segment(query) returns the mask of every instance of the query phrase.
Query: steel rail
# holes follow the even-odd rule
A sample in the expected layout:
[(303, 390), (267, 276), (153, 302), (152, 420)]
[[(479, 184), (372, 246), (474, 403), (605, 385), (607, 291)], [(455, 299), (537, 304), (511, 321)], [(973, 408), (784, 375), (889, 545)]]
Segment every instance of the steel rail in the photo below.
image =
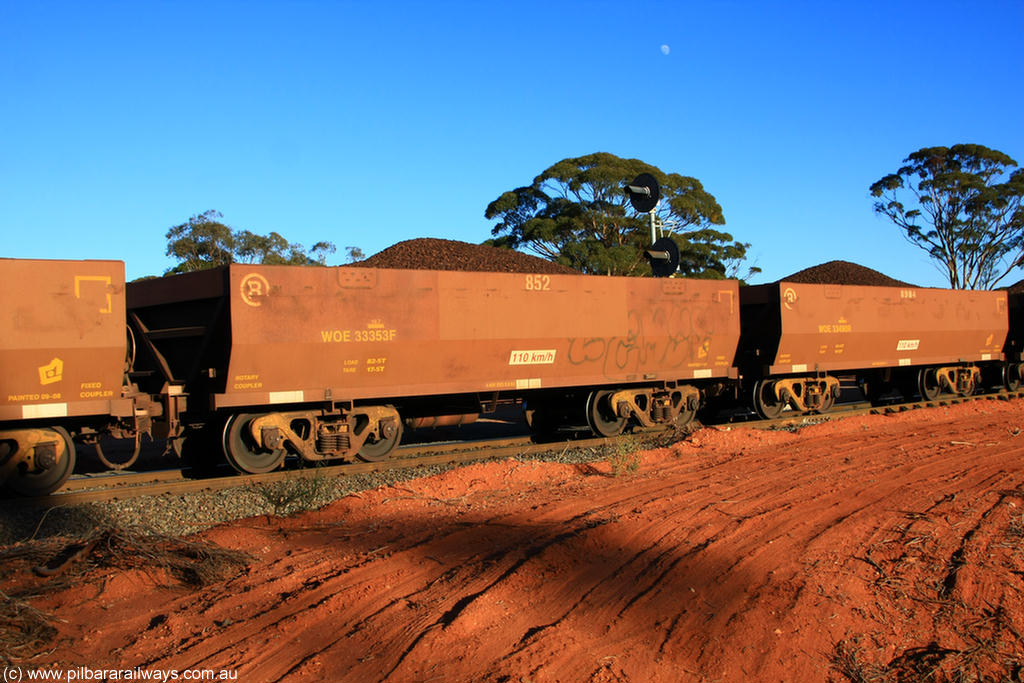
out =
[[(175, 477), (172, 471), (160, 472), (155, 482), (152, 473), (138, 473), (130, 478), (132, 483), (121, 482), (116, 486), (89, 488), (85, 483), (63, 488), (48, 496), (7, 499), (0, 503), (0, 508), (14, 506), (52, 507), (92, 502), (104, 502), (146, 496), (212, 491), (295, 479), (328, 476), (347, 476), (441, 464), (454, 464), (581, 448), (592, 448), (614, 443), (617, 439), (599, 438), (541, 443), (533, 443), (526, 436), (519, 443), (481, 446), (481, 442), (463, 442), (461, 450), (452, 451), (430, 443), (424, 450), (433, 454), (398, 457), (386, 461), (370, 463), (352, 463), (330, 466), (278, 470), (265, 474), (236, 474), (191, 479), (180, 473)], [(129, 475), (109, 475), (104, 477), (90, 477), (89, 481), (125, 478)]]

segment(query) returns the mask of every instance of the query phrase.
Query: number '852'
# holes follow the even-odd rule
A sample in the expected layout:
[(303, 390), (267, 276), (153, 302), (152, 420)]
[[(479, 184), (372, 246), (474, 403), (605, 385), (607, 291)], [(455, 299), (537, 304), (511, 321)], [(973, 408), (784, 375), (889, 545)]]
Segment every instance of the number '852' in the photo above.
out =
[(550, 275), (531, 274), (526, 276), (525, 285), (525, 289), (529, 291), (546, 291), (550, 289)]

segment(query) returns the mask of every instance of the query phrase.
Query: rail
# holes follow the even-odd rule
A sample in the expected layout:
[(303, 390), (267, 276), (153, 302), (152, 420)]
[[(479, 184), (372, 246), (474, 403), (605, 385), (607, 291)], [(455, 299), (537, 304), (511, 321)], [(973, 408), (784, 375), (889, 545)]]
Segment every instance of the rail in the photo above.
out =
[[(396, 457), (381, 462), (284, 469), (265, 474), (247, 475), (235, 473), (226, 465), (215, 475), (204, 478), (191, 478), (180, 469), (145, 472), (126, 472), (76, 476), (68, 480), (63, 488), (48, 496), (0, 500), (0, 509), (20, 506), (49, 507), (126, 499), (135, 497), (213, 491), (300, 478), (323, 476), (351, 476), (393, 469), (405, 469), (435, 465), (450, 465), (579, 449), (598, 448), (620, 444), (627, 438), (654, 437), (662, 433), (657, 430), (643, 430), (618, 437), (572, 439), (535, 444), (529, 436), (458, 442), (416, 444), (400, 448)], [(933, 408), (975, 401), (1024, 399), (1024, 391), (961, 397), (944, 397), (936, 400), (873, 406), (865, 402), (838, 404), (824, 414), (782, 415), (774, 420), (746, 419), (742, 416), (706, 425), (713, 428), (795, 429), (814, 424), (861, 415), (898, 413), (916, 409)]]

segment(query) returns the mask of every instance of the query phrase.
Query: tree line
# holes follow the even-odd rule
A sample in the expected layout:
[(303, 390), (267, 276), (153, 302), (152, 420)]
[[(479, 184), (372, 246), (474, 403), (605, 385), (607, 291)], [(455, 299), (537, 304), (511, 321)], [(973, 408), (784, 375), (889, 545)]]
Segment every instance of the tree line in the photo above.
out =
[[(699, 278), (750, 277), (761, 269), (745, 263), (749, 246), (721, 229), (726, 220), (721, 206), (696, 178), (667, 172), (640, 160), (621, 158), (605, 152), (560, 160), (534, 178), (532, 183), (504, 192), (486, 207), (484, 217), (497, 222), (487, 243), (498, 248), (520, 249), (589, 274), (648, 276), (652, 273), (644, 254), (650, 242), (650, 216), (633, 211), (624, 186), (641, 173), (653, 174), (661, 186), (661, 199), (655, 210), (657, 219), (680, 249), (680, 275)], [(1024, 171), (1005, 153), (972, 143), (920, 149), (904, 159), (901, 167), (869, 186), (876, 214), (890, 218), (908, 242), (926, 251), (956, 289), (985, 289), (997, 286), (1011, 271), (1024, 265)], [(307, 249), (273, 232), (266, 236), (228, 227), (218, 211), (207, 211), (167, 230), (167, 255), (178, 261), (168, 274), (214, 267), (234, 262), (306, 265), (323, 265), (336, 246), (324, 240)], [(349, 262), (364, 258), (359, 247), (345, 247)]]
[[(219, 211), (209, 210), (193, 216), (186, 222), (172, 227), (165, 233), (168, 243), (166, 254), (179, 262), (166, 271), (166, 275), (202, 270), (235, 263), (257, 263), (273, 265), (326, 265), (327, 255), (336, 252), (336, 247), (332, 242), (320, 241), (307, 250), (301, 244), (290, 242), (278, 233), (273, 231), (266, 235), (259, 235), (246, 230), (232, 228), (222, 222), (223, 216)], [(358, 247), (345, 247), (350, 260), (360, 260), (364, 256)]]

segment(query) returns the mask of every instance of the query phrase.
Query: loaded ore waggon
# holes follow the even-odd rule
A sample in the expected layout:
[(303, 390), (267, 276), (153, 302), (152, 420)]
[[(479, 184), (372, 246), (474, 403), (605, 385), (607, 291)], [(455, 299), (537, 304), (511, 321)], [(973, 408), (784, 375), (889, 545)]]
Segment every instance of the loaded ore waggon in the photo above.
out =
[(277, 468), (288, 452), (311, 461), (335, 458), (377, 460), (388, 456), (406, 428), (465, 423), (503, 403), (526, 401), (533, 425), (553, 429), (579, 416), (599, 434), (616, 435), (631, 420), (648, 426), (690, 420), (699, 405), (701, 386), (734, 378), (733, 358), (739, 335), (738, 288), (735, 281), (664, 280), (539, 274), (235, 265), (220, 269), (134, 283), (128, 289), (128, 319), (140, 341), (136, 367), (149, 374), (148, 391), (166, 384), (183, 387), (189, 406), (181, 418), (191, 435), (217, 434), (228, 460), (240, 471), (261, 472)]
[(876, 402), (895, 390), (908, 400), (917, 396), (930, 401), (943, 392), (967, 397), (983, 386), (1001, 385), (1016, 391), (1020, 382), (1019, 352), (1009, 363), (1003, 351), (1008, 342), (1008, 296), (1006, 291), (969, 291), (926, 288), (813, 284), (783, 281), (740, 289), (742, 335), (737, 360), (752, 405), (762, 417), (778, 417), (785, 409), (826, 411), (840, 395), (840, 376), (854, 376), (869, 400)]
[(128, 385), (125, 378), (130, 361), (126, 336), (124, 262), (117, 261), (0, 259), (0, 309), (5, 330), (0, 339), (0, 483), (6, 481), (8, 489), (20, 495), (40, 495), (59, 488), (75, 468), (76, 442), (97, 444), (101, 435), (134, 437), (150, 428), (152, 418), (160, 415), (160, 406)]
[[(377, 461), (388, 458), (406, 430), (464, 424), (506, 405), (520, 406), (533, 433), (547, 436), (578, 426), (607, 437), (635, 427), (683, 425), (710, 404), (767, 418), (828, 410), (839, 396), (840, 381), (854, 380), (871, 402), (970, 394), (988, 388), (1020, 388), (1024, 301), (1019, 294), (903, 287), (813, 284), (790, 281), (743, 288), (734, 280), (608, 277), (550, 273), (475, 272), (379, 268), (235, 265), (126, 284), (120, 261), (64, 261), (0, 259), (0, 316), (7, 328), (0, 340), (0, 482), (9, 494), (44, 495), (61, 487), (74, 468), (78, 446), (94, 446), (101, 462), (114, 470), (133, 465), (143, 435), (163, 441), (170, 451), (197, 465), (224, 458), (240, 472), (267, 473), (291, 457), (311, 462)], [(114, 439), (128, 445), (126, 456), (114, 458), (103, 448)]]

